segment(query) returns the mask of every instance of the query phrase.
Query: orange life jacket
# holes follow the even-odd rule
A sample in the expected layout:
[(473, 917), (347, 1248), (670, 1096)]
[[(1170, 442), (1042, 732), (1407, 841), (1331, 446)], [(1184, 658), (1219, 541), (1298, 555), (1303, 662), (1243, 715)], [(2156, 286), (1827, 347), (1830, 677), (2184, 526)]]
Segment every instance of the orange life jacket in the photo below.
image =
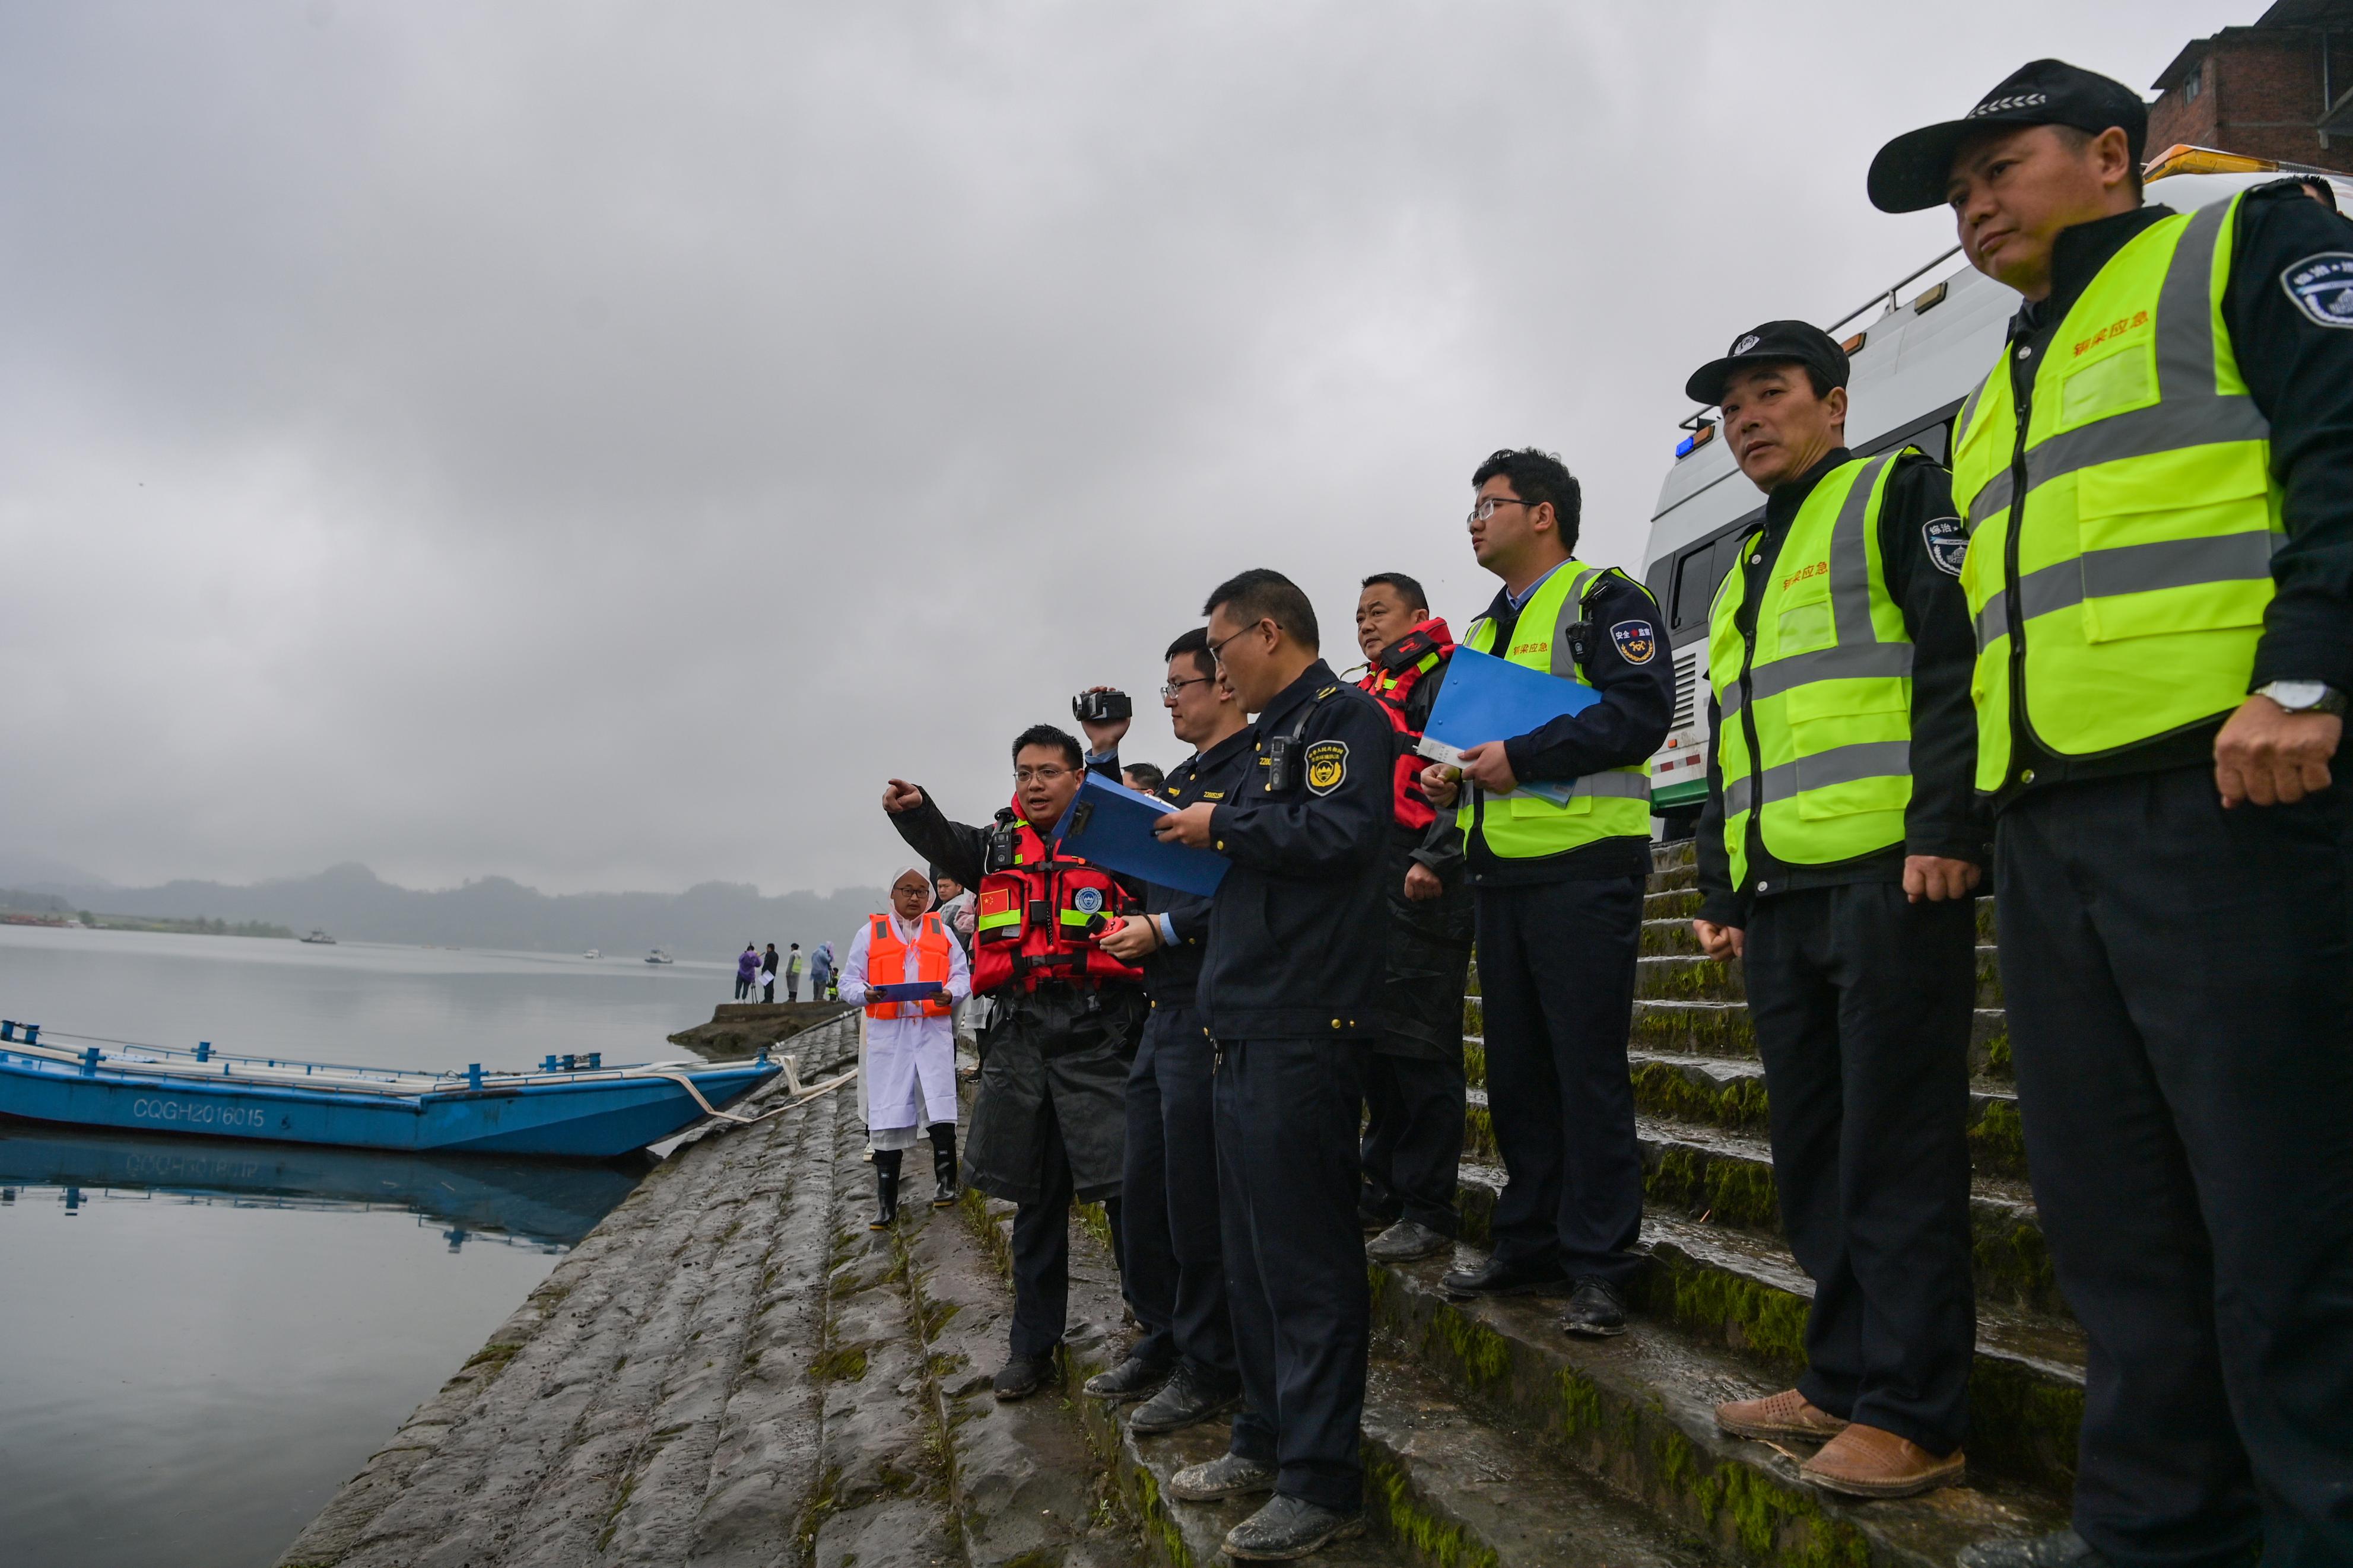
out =
[(984, 876), (977, 891), (972, 965), (973, 990), (983, 994), (1017, 983), (1027, 992), (1053, 980), (1089, 987), (1109, 983), (1141, 983), (1142, 971), (1101, 950), (1098, 939), (1120, 918), (1140, 908), (1109, 872), (1077, 858), (1058, 855), (1018, 814), (1018, 806), (1000, 813), (985, 851)]
[[(950, 939), (934, 912), (923, 914), (913, 942), (901, 940), (888, 914), (875, 913), (871, 918), (867, 953), (867, 985), (935, 983), (944, 988), (951, 975)], [(884, 1019), (901, 1016), (901, 1002), (869, 1003), (863, 1010), (870, 1018)], [(923, 1016), (948, 1016), (953, 1004), (944, 996), (919, 1004)]]
[(1429, 763), (1417, 750), (1422, 736), (1408, 721), (1408, 699), (1414, 686), (1446, 661), (1457, 646), (1442, 617), (1427, 619), (1384, 650), (1358, 681), (1359, 688), (1376, 699), (1396, 731), (1398, 753), (1393, 769), (1392, 811), (1398, 826), (1418, 831), (1430, 826), (1437, 816), (1419, 785), (1419, 773)]

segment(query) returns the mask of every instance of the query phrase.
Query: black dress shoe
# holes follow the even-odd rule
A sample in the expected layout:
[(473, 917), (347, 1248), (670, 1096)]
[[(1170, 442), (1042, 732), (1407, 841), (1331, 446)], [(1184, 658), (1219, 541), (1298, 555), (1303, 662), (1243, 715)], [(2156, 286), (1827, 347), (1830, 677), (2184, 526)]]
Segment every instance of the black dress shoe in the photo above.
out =
[(1461, 1297), (1527, 1293), (1567, 1285), (1566, 1277), (1556, 1271), (1525, 1269), (1505, 1265), (1492, 1257), (1473, 1268), (1450, 1270), (1441, 1280), (1442, 1288), (1451, 1294)]
[(1182, 1501), (1207, 1502), (1272, 1490), (1276, 1472), (1271, 1467), (1229, 1453), (1177, 1471), (1168, 1481), (1168, 1493)]
[(1170, 1376), (1166, 1363), (1149, 1362), (1132, 1353), (1116, 1366), (1089, 1379), (1082, 1386), (1086, 1394), (1113, 1402), (1121, 1402), (1147, 1398), (1158, 1392)]
[(1612, 1287), (1599, 1279), (1579, 1279), (1559, 1325), (1567, 1333), (1594, 1337), (1611, 1337), (1624, 1333), (1628, 1323), (1624, 1300)]
[(1053, 1379), (1057, 1366), (1050, 1352), (1047, 1356), (1032, 1358), (1016, 1356), (1010, 1359), (992, 1381), (995, 1398), (1000, 1402), (1014, 1402), (1027, 1397)]
[(2071, 1528), (2038, 1537), (1981, 1542), (1965, 1549), (1957, 1555), (1961, 1568), (2107, 1568), (2110, 1562)]
[(1228, 1387), (1203, 1380), (1188, 1364), (1180, 1363), (1160, 1391), (1136, 1410), (1130, 1421), (1130, 1431), (1146, 1436), (1174, 1432), (1228, 1413), (1240, 1404), (1240, 1394), (1238, 1382)]
[(1308, 1556), (1330, 1542), (1362, 1534), (1366, 1524), (1361, 1510), (1345, 1514), (1303, 1500), (1278, 1495), (1248, 1519), (1232, 1528), (1224, 1540), (1223, 1550), (1228, 1556), (1240, 1561), (1288, 1561)]

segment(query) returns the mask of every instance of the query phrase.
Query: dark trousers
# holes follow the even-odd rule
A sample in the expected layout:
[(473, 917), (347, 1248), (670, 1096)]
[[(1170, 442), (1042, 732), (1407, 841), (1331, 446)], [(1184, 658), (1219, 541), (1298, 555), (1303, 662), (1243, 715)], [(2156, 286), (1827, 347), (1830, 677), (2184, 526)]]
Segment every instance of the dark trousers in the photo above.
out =
[(1360, 1149), (1365, 1205), (1375, 1213), (1417, 1222), (1448, 1237), (1458, 1234), (1456, 1190), (1464, 1131), (1466, 1079), (1460, 1045), (1438, 1058), (1393, 1054), (1376, 1048), (1365, 1058), (1366, 1124)]
[(775, 981), (772, 973), (765, 979), (762, 988), (762, 999), (764, 1003), (772, 1003), (774, 998)]
[[(1042, 1141), (1039, 1197), (1017, 1205), (1011, 1240), (1015, 1302), (1010, 1331), (1010, 1353), (1017, 1358), (1038, 1359), (1050, 1354), (1061, 1342), (1067, 1321), (1071, 1208), (1073, 1198), (1072, 1174), (1050, 1097), (1040, 1110), (1047, 1122)], [(1115, 1196), (1103, 1200), (1113, 1238), (1122, 1236), (1122, 1200)]]
[(1150, 1363), (1167, 1363), (1180, 1356), (1213, 1386), (1232, 1386), (1238, 1375), (1224, 1272), (1211, 1077), (1212, 1051), (1198, 1012), (1188, 1005), (1155, 1005), (1145, 1025), (1128, 1079), (1125, 1103), (1126, 1131), (1121, 1217), (1123, 1285), (1127, 1300), (1146, 1333), (1134, 1352)]
[(1277, 1468), (1276, 1492), (1353, 1514), (1363, 1506), (1364, 1472), (1358, 1448), (1370, 1321), (1362, 1233), (1356, 1215), (1364, 1041), (1280, 1038), (1221, 1043), (1214, 1090), (1225, 1265), (1244, 1408), (1232, 1422), (1231, 1453)]
[(1496, 1259), (1519, 1269), (1599, 1279), (1622, 1289), (1634, 1272), (1642, 1205), (1642, 1172), (1627, 1058), (1641, 908), (1642, 879), (1628, 877), (1479, 888), (1476, 894), (1479, 965), (1487, 1058), (1488, 1108), (1508, 1178), (1492, 1225)]
[(787, 981), (787, 1002), (797, 1002), (797, 979)]
[(2348, 782), (2295, 806), (2221, 808), (2209, 770), (2200, 767), (2059, 787), (2021, 799), (1999, 818), (1996, 863), (2001, 965), (2032, 1185), (2061, 1286), (2086, 1331), (2090, 1352), (2073, 1516), (2079, 1532), (2118, 1564), (2217, 1563), (2260, 1536), (2270, 1566), (2353, 1563), (2353, 950), (2348, 952)]
[(735, 983), (734, 999), (739, 1002), (745, 1000), (749, 994), (754, 983), (747, 977), (739, 976)]
[(1775, 1174), (1784, 1232), (1816, 1288), (1805, 1333), (1809, 1369), (1797, 1386), (1813, 1405), (1834, 1415), (1899, 1435), (1942, 1457), (1960, 1447), (1967, 1431), (1966, 1393), (1975, 1341), (1969, 1199), (1968, 1052), (1975, 993), (1973, 900), (1910, 904), (1899, 884), (1863, 882), (1759, 899), (1746, 926), (1745, 968), (1748, 1005), (1766, 1072)]

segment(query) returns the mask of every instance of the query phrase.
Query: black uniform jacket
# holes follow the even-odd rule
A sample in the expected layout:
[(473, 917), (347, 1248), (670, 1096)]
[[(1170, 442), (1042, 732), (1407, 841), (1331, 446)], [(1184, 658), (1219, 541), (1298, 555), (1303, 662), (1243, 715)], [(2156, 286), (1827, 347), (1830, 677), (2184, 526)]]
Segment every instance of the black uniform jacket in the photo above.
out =
[[(1147, 883), (1144, 888), (1145, 910), (1153, 915), (1167, 914), (1177, 944), (1157, 948), (1143, 961), (1145, 988), (1156, 1007), (1193, 1006), (1207, 946), (1212, 899)], [(1252, 772), (1254, 730), (1248, 726), (1168, 770), (1159, 795), (1173, 811), (1205, 801), (1214, 805), (1236, 799), (1244, 775)]]
[[(1665, 740), (1674, 707), (1672, 663), (1655, 602), (1643, 586), (1613, 568), (1589, 591), (1585, 601), (1585, 679), (1600, 693), (1602, 700), (1504, 743), (1514, 776), (1525, 781), (1572, 781), (1591, 773), (1647, 762)], [(1467, 846), (1469, 877), (1473, 885), (1504, 885), (1646, 875), (1651, 862), (1646, 836), (1601, 839), (1554, 856), (1517, 858), (1494, 856), (1474, 828)], [(1505, 591), (1501, 591), (1484, 615), (1497, 624), (1490, 649), (1509, 647), (1519, 618)]]
[[(1239, 800), (1213, 808), (1212, 845), (1232, 863), (1214, 897), (1198, 1004), (1211, 1034), (1223, 1040), (1370, 1036), (1376, 1030), (1387, 920), (1383, 888), (1391, 812), (1392, 727), (1375, 701), (1318, 660), (1271, 700), (1257, 721)], [(1288, 779), (1276, 780), (1272, 754), (1278, 741), (1289, 742)]]
[[(1901, 608), (1914, 647), (1911, 759), (1914, 782), (1903, 843), (1867, 856), (1826, 865), (1788, 865), (1773, 858), (1762, 847), (1758, 813), (1751, 812), (1746, 830), (1747, 884), (1736, 889), (1731, 883), (1719, 751), (1711, 746), (1707, 770), (1708, 795), (1699, 824), (1696, 847), (1703, 920), (1739, 927), (1761, 885), (1765, 895), (1863, 881), (1900, 882), (1906, 855), (1946, 857), (1983, 865), (1990, 863), (1974, 791), (1977, 723), (1968, 690), (1975, 655), (1974, 631), (1957, 578), (1960, 559), (1948, 543), (1960, 534), (1948, 471), (1923, 456), (1900, 459), (1888, 479), (1880, 517), (1880, 552), (1886, 589)], [(1823, 478), (1854, 455), (1841, 447), (1767, 496), (1762, 546), (1742, 559), (1743, 598), (1736, 624), (1753, 648), (1757, 605), (1794, 517)], [(1708, 733), (1720, 733), (1720, 703), (1711, 689)], [(1748, 722), (1753, 710), (1744, 705), (1736, 722)], [(1943, 566), (1931, 541), (1944, 543)]]
[[(2353, 320), (2317, 303), (2308, 311), (2284, 280), (2309, 260), (2353, 253), (2353, 225), (2284, 181), (2252, 191), (2242, 200), (2223, 314), (2239, 367), (2255, 404), (2270, 424), (2273, 475), (2284, 489), (2287, 540), (2271, 557), (2275, 591), (2253, 664), (2249, 689), (2277, 680), (2317, 680), (2353, 694)], [(2173, 209), (2150, 205), (2063, 230), (2054, 245), (2051, 296), (2027, 303), (2011, 321), (2008, 359), (2021, 429), (2026, 425), (2033, 379), (2057, 326), (2098, 271), (2126, 242)], [(2013, 688), (2011, 780), (1997, 796), (2004, 804), (2023, 790), (2073, 780), (2211, 764), (2218, 719), (2098, 758), (2060, 760), (2044, 750), (2025, 723), (2022, 693)], [(2031, 786), (2014, 782), (2028, 769), (2035, 775)]]
[[(993, 994), (998, 1004), (981, 1038), (983, 1065), (964, 1152), (964, 1180), (986, 1193), (1019, 1204), (1040, 1199), (1050, 1156), (1048, 1137), (1060, 1137), (1078, 1197), (1090, 1201), (1118, 1194), (1124, 1156), (1124, 1083), (1145, 1014), (1140, 986), (1108, 983), (1097, 990), (1051, 981), (1030, 994), (1013, 986)], [(984, 847), (990, 829), (950, 822), (926, 793), (920, 805), (890, 819), (911, 849), (967, 887), (977, 889), (983, 879)]]

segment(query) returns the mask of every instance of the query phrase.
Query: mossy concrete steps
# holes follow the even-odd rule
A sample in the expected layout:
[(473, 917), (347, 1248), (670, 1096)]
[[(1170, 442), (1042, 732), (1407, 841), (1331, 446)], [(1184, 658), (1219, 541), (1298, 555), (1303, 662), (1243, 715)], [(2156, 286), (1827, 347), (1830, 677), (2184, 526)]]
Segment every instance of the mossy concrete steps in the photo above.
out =
[[(1757, 1059), (1757, 1047), (1746, 1004), (1735, 1001), (1639, 999), (1633, 1003), (1630, 1043), (1633, 1050), (1647, 1053)], [(1973, 1078), (2009, 1080), (2012, 1076), (2006, 1016), (2000, 1007), (1979, 1007), (1974, 1013), (1968, 1057)], [(1476, 998), (1466, 998), (1466, 1024), (1483, 1021)], [(1483, 1036), (1483, 1028), (1470, 1026), (1465, 1033)]]
[[(1767, 1128), (1767, 1102), (1762, 1064), (1750, 1060), (1692, 1058), (1636, 1051), (1630, 1054), (1630, 1069), (1637, 1107), (1645, 1117), (1706, 1125), (1729, 1131), (1764, 1132)], [(2023, 1181), (2027, 1174), (2015, 1090), (2006, 1083), (1989, 1079), (1971, 1086), (1968, 1113), (1973, 1167), (1979, 1175)], [(1483, 1081), (1483, 1040), (1480, 1053)]]
[[(1699, 1221), (1655, 1203), (1646, 1212), (1641, 1247), (1651, 1261), (1630, 1292), (1639, 1331), (1664, 1322), (1764, 1367), (1788, 1381), (1804, 1367), (1801, 1332), (1813, 1288), (1778, 1238), (1728, 1225)], [(2076, 1429), (2080, 1426), (2084, 1352), (2079, 1330), (2063, 1315), (2002, 1300), (1979, 1281), (1978, 1360), (1971, 1384), (1973, 1458), (2006, 1474), (2061, 1489), (2072, 1484)], [(1463, 1165), (1457, 1197), (1464, 1244), (1484, 1249), (1504, 1173), (1493, 1166)], [(2002, 1229), (2002, 1216), (1979, 1211), (1975, 1252), (1981, 1276), (2012, 1268), (2001, 1255), (2015, 1235)]]
[(1818, 1491), (1798, 1478), (1802, 1450), (1731, 1438), (1716, 1430), (1711, 1411), (1720, 1400), (1757, 1396), (1786, 1384), (1786, 1377), (1651, 1319), (1615, 1341), (1574, 1340), (1554, 1326), (1558, 1304), (1527, 1297), (1461, 1302), (1450, 1300), (1437, 1283), (1450, 1259), (1373, 1268), (1376, 1329), (1418, 1365), (1441, 1375), (1475, 1412), (1518, 1433), (1540, 1450), (1641, 1502), (1657, 1518), (1694, 1534), (1731, 1561), (1826, 1568), (1832, 1563), (1947, 1568), (1960, 1548), (1976, 1541), (2050, 1531), (2063, 1522), (2063, 1510), (2037, 1489), (1989, 1478), (1907, 1500), (1851, 1504)]

